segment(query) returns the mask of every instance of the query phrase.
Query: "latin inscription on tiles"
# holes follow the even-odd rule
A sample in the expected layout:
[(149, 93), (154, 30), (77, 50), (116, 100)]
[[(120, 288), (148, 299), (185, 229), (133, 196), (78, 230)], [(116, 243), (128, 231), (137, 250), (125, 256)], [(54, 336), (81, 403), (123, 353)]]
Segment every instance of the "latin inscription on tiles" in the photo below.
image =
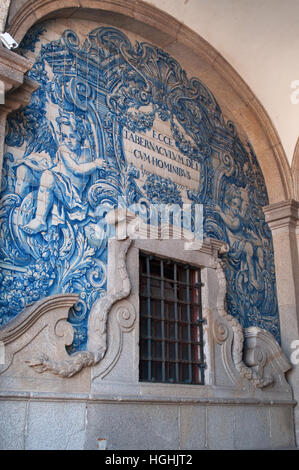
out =
[(171, 178), (177, 185), (196, 190), (198, 187), (200, 171), (200, 162), (193, 160), (179, 152), (171, 133), (170, 126), (157, 118), (154, 123), (153, 128), (145, 133), (140, 133), (132, 132), (125, 128), (123, 131), (123, 144), (127, 162), (130, 163), (140, 170), (140, 174), (143, 179), (153, 174), (159, 175), (163, 174), (167, 178)]

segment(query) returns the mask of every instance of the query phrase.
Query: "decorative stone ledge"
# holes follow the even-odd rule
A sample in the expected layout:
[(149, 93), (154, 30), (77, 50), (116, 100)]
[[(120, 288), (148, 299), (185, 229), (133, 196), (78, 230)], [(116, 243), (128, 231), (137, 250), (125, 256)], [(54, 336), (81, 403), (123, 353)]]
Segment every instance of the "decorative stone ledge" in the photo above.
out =
[(32, 61), (29, 60), (1, 46), (0, 47), (0, 79), (4, 82), (6, 91), (17, 88), (24, 83), (24, 74), (31, 69), (33, 65)]
[(298, 224), (299, 218), (299, 202), (292, 199), (290, 200), (284, 201), (266, 206), (263, 208), (264, 212), (266, 221), (269, 225), (272, 230), (274, 230), (285, 227), (294, 227)]
[(5, 103), (0, 105), (0, 118), (1, 120), (0, 125), (2, 128), (5, 126), (6, 116), (12, 111), (29, 104), (32, 93), (37, 89), (39, 85), (29, 78), (25, 77), (25, 73), (31, 69), (33, 65), (33, 62), (19, 55), (0, 46), (0, 80), (4, 83), (5, 93)]
[(114, 404), (121, 403), (136, 404), (140, 403), (163, 404), (179, 404), (194, 405), (192, 404), (207, 405), (240, 406), (240, 405), (265, 407), (263, 406), (278, 407), (284, 406), (289, 407), (295, 407), (297, 402), (290, 399), (281, 400), (248, 398), (225, 398), (191, 397), (183, 398), (179, 396), (169, 397), (154, 395), (133, 396), (127, 395), (112, 395), (108, 396), (103, 394), (69, 393), (23, 392), (4, 392), (0, 391), (0, 401), (24, 401), (28, 400), (32, 401), (51, 402), (65, 402), (100, 403)]
[(29, 104), (30, 102), (32, 93), (37, 90), (39, 86), (36, 82), (29, 78), (25, 77), (23, 83), (18, 87), (9, 91), (5, 97), (5, 104), (0, 106), (0, 115), (4, 114), (5, 116), (11, 112)]
[(8, 114), (13, 111), (29, 104), (32, 93), (37, 89), (39, 85), (29, 78), (25, 77), (25, 73), (31, 69), (33, 65), (31, 61), (1, 46), (0, 47), (0, 79), (4, 85), (5, 95), (4, 100), (4, 104), (0, 104), (0, 182), (1, 180), (3, 156), (6, 120)]
[[(42, 317), (50, 312), (56, 311), (54, 312), (60, 311), (61, 317), (59, 320), (66, 319), (70, 308), (75, 304), (78, 299), (78, 295), (72, 294), (64, 294), (60, 295), (52, 296), (37, 302), (30, 306), (28, 306), (7, 325), (0, 329), (0, 340), (4, 342), (5, 346), (16, 340), (23, 335)], [(73, 338), (69, 338), (69, 341), (72, 342)], [(64, 344), (70, 344), (68, 341)]]

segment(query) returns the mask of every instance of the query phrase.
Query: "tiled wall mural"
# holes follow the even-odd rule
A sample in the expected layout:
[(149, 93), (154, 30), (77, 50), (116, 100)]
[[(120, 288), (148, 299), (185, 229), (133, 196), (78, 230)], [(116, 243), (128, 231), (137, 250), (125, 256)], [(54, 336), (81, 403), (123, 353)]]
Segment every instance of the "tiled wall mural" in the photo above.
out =
[(130, 39), (124, 32), (109, 26), (98, 26), (82, 21), (73, 22), (70, 30), (61, 20), (47, 22), (32, 29), (23, 40), (21, 53), (36, 60), (29, 76), (41, 84), (28, 107), (11, 115), (8, 123), (2, 185), (0, 231), (0, 325), (6, 324), (28, 304), (55, 293), (75, 292), (81, 294), (78, 303), (70, 313), (69, 320), (75, 328), (75, 340), (69, 352), (85, 348), (87, 336), (87, 320), (90, 309), (95, 300), (106, 293), (107, 239), (100, 236), (106, 228), (104, 218), (107, 212), (118, 205), (129, 206), (134, 203), (142, 203), (146, 209), (149, 203), (204, 204), (204, 235), (226, 241), (231, 248), (227, 256), (226, 274), (228, 285), (227, 303), (229, 313), (236, 317), (244, 327), (256, 325), (270, 331), (279, 342), (279, 326), (271, 234), (261, 208), (268, 203), (264, 180), (252, 147), (249, 142), (241, 140), (232, 122), (226, 122), (214, 97), (199, 79), (189, 77), (174, 58), (154, 45)]

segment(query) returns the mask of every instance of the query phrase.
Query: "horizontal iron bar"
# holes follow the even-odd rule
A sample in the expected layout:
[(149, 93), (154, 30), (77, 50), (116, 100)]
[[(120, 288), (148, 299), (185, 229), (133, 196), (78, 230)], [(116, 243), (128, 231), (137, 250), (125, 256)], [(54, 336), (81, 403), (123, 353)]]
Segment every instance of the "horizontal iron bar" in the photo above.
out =
[(151, 319), (155, 322), (162, 322), (172, 325), (170, 324), (178, 323), (182, 326), (184, 327), (191, 326), (198, 327), (202, 324), (206, 324), (206, 319), (199, 319), (195, 321), (197, 322), (190, 322), (182, 320), (178, 320), (165, 318), (149, 315), (143, 314), (145, 313), (140, 312), (140, 317), (143, 319)]
[(153, 367), (157, 366), (158, 364), (162, 366), (162, 364), (165, 364), (166, 366), (174, 364), (190, 365), (189, 364), (203, 368), (207, 367), (206, 366), (206, 364), (202, 362), (197, 361), (179, 360), (173, 360), (163, 361), (158, 359), (154, 359), (152, 356), (150, 359), (144, 357), (142, 355), (140, 359), (145, 362), (151, 361)]
[(169, 299), (162, 297), (153, 296), (144, 294), (142, 294), (141, 293), (140, 298), (155, 300), (160, 301), (164, 301), (167, 305), (167, 303), (172, 304), (177, 303), (175, 304), (182, 305), (191, 305), (200, 309), (203, 306), (200, 304), (194, 303), (190, 301), (189, 302), (184, 300), (178, 299)]
[(197, 283), (189, 283), (168, 278), (159, 276), (155, 276), (151, 274), (143, 273), (141, 273), (141, 277), (149, 279), (162, 280), (170, 282), (168, 283), (178, 284), (189, 287), (198, 288), (202, 286), (204, 284), (200, 283), (196, 282)]

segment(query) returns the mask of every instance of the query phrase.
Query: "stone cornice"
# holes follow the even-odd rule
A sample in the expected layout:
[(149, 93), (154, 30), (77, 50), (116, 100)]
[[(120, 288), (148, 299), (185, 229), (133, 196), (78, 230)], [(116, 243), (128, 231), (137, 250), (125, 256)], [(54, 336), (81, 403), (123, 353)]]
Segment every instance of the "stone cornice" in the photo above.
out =
[(0, 118), (5, 126), (5, 118), (10, 112), (30, 103), (31, 94), (38, 88), (38, 84), (25, 76), (25, 73), (32, 68), (33, 62), (19, 55), (0, 46), (0, 80), (4, 83), (5, 91), (5, 99), (4, 104), (0, 105)]
[(6, 91), (10, 90), (14, 88), (18, 88), (24, 81), (24, 74), (33, 67), (33, 62), (1, 46), (0, 47), (0, 79), (5, 83), (5, 87)]
[[(110, 394), (86, 393), (31, 392), (23, 391), (0, 391), (0, 402), (9, 400), (14, 401), (21, 401), (25, 400), (45, 402), (63, 402), (67, 401), (87, 403), (98, 403), (111, 404), (115, 403), (138, 404), (142, 403), (175, 405), (176, 404), (193, 404), (225, 406), (241, 406), (239, 405), (266, 407), (282, 407), (280, 406), (295, 407), (298, 403), (293, 399), (270, 398), (258, 398), (238, 397), (230, 398), (226, 397), (227, 393), (227, 389), (218, 388), (223, 393), (223, 397), (209, 397), (195, 396), (191, 397), (171, 396), (160, 396), (155, 394), (147, 395)], [(190, 390), (190, 385), (176, 385), (177, 389), (182, 389), (186, 387)], [(208, 390), (211, 390), (211, 387), (204, 387)]]
[(25, 76), (23, 84), (19, 86), (19, 87), (8, 92), (5, 97), (5, 104), (0, 107), (0, 112), (7, 114), (13, 111), (29, 104), (30, 102), (32, 93), (37, 90), (39, 86), (38, 83), (26, 77)]
[(298, 137), (294, 152), (294, 154), (292, 164), (292, 172), (294, 180), (294, 184), (295, 194), (296, 198), (299, 199), (299, 137)]
[(296, 227), (299, 222), (299, 202), (292, 199), (290, 200), (284, 201), (266, 206), (263, 209), (265, 216), (266, 221), (269, 225), (271, 229), (276, 229), (284, 227)]

